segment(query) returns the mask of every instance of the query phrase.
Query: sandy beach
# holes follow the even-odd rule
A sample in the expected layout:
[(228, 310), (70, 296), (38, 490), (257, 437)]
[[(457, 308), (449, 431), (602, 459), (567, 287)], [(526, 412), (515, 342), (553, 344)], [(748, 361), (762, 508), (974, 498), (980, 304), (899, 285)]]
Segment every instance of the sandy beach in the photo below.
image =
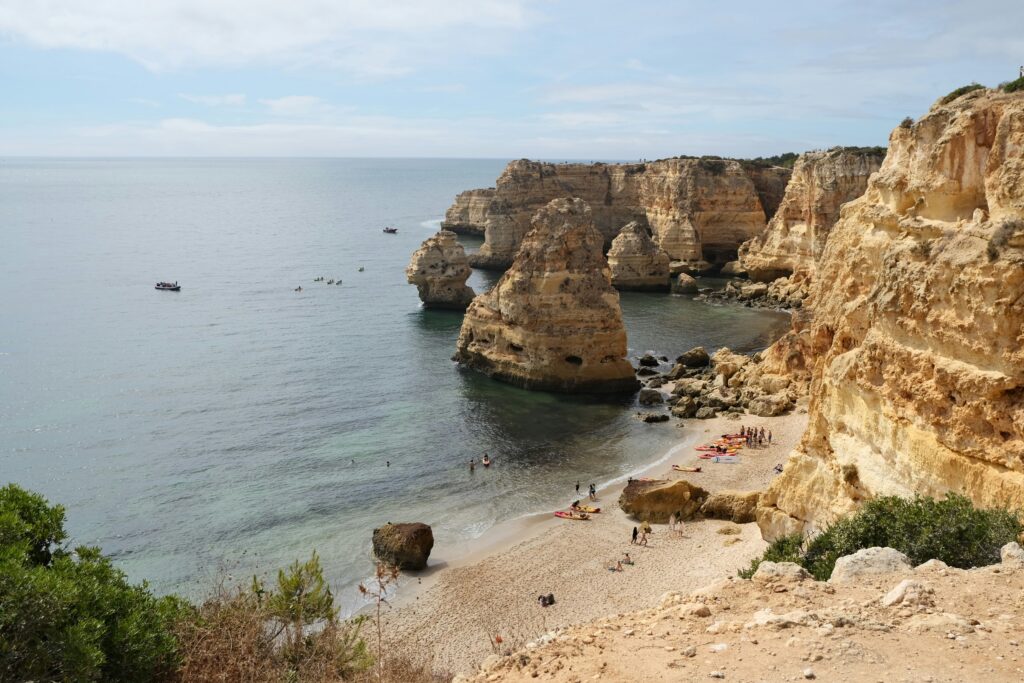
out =
[[(583, 522), (563, 520), (547, 514), (498, 529), (478, 541), (480, 548), (441, 568), (402, 577), (399, 600), (387, 615), (385, 631), (389, 640), (402, 643), (402, 650), (431, 656), (434, 668), (454, 673), (473, 673), (481, 661), (495, 651), (491, 639), (500, 635), (504, 652), (555, 628), (583, 623), (603, 616), (651, 607), (667, 590), (686, 591), (733, 574), (766, 547), (755, 524), (737, 525), (727, 521), (705, 520), (686, 523), (682, 535), (671, 535), (666, 525), (655, 525), (647, 547), (630, 545), (630, 534), (636, 522), (625, 515), (616, 504), (623, 487), (620, 483), (597, 492), (602, 512)], [(800, 437), (808, 419), (802, 404), (792, 414), (771, 418), (745, 416), (741, 419), (686, 420), (682, 446), (667, 460), (648, 468), (642, 475), (670, 479), (686, 478), (710, 491), (763, 489)], [(760, 426), (773, 432), (773, 445), (744, 450), (740, 464), (722, 464), (699, 460), (693, 447), (723, 434), (737, 432), (741, 424)], [(607, 564), (621, 558), (628, 551), (636, 563), (620, 572), (608, 571)], [(538, 595), (554, 593), (556, 605), (545, 608), (537, 604)], [(703, 466), (700, 473), (675, 472), (672, 464)]]

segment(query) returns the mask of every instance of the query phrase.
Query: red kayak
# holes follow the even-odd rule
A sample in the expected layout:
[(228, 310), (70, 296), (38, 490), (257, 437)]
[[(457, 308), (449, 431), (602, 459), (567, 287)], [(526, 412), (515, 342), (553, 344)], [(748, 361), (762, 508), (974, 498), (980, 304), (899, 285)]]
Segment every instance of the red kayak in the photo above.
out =
[(584, 521), (589, 519), (589, 515), (585, 513), (575, 513), (564, 511), (557, 511), (553, 513), (557, 517), (561, 518), (574, 520), (579, 521)]

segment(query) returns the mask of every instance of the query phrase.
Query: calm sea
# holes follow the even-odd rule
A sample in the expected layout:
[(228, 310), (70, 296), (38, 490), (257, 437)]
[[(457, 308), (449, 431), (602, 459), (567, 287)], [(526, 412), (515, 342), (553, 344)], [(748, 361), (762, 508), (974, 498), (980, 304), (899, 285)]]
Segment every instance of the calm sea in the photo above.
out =
[[(457, 191), (494, 184), (504, 160), (296, 160), (0, 160), (0, 482), (14, 481), (65, 505), (74, 542), (101, 545), (134, 580), (148, 579), (156, 590), (201, 594), (221, 570), (239, 575), (273, 570), (316, 549), (346, 608), (358, 604), (353, 586), (370, 571), (370, 530), (385, 521), (424, 521), (433, 525), (439, 553), (486, 533), (496, 522), (566, 503), (575, 481), (602, 483), (658, 458), (683, 433), (675, 424), (647, 425), (636, 421), (633, 402), (605, 403), (519, 390), (458, 369), (451, 361), (461, 314), (423, 310), (402, 272), (412, 251), (433, 231)], [(780, 314), (706, 305), (663, 294), (623, 294), (622, 301), (632, 354), (650, 350), (673, 356), (695, 345), (750, 350), (764, 347), (789, 324)], [(470, 474), (465, 463), (487, 451), (498, 465)], [(479, 293), (497, 278), (477, 271), (470, 281)], [(156, 280), (179, 280), (180, 293), (154, 291)], [(320, 275), (343, 280), (341, 287), (312, 282)], [(384, 224), (399, 227), (398, 235), (382, 235)]]

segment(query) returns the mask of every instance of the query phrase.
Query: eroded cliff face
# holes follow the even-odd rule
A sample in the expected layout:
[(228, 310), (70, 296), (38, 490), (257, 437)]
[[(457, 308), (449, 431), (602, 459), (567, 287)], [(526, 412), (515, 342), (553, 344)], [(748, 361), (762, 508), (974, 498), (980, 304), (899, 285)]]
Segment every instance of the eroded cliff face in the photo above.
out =
[[(671, 159), (637, 164), (553, 164), (523, 160), (511, 162), (499, 178), (489, 204), (478, 217), (486, 233), (485, 243), (473, 258), (473, 265), (488, 268), (507, 268), (528, 229), (534, 213), (554, 198), (580, 197), (591, 206), (594, 224), (608, 245), (626, 223), (634, 220), (651, 228), (656, 244), (683, 268), (699, 269), (702, 261), (718, 265), (735, 258), (739, 244), (764, 230), (767, 218), (758, 192), (769, 198), (787, 170), (757, 170), (758, 186), (741, 163), (731, 160), (703, 159)], [(469, 202), (460, 200), (448, 212), (459, 217), (470, 215)]]
[(825, 152), (808, 152), (799, 157), (781, 203), (764, 232), (743, 244), (739, 249), (740, 264), (752, 280), (767, 282), (802, 271), (812, 275), (822, 254), (830, 231), (839, 217), (839, 209), (845, 203), (862, 195), (866, 189), (869, 176), (881, 166), (885, 154), (878, 149), (836, 148)]
[(442, 222), (440, 228), (461, 234), (483, 235), (485, 223), (490, 213), (490, 209), (496, 193), (495, 188), (485, 188), (465, 191), (457, 195), (454, 203), (446, 212), (445, 218)]
[(624, 226), (617, 237), (613, 241), (607, 256), (613, 286), (621, 290), (668, 290), (670, 281), (669, 257), (654, 242), (646, 228), (637, 222), (633, 221)]
[(556, 199), (537, 212), (533, 219), (533, 228), (524, 239), (511, 267), (491, 290), (477, 297), (467, 310), (459, 336), (455, 360), (498, 379), (527, 388), (568, 392), (606, 393), (634, 391), (640, 386), (626, 357), (627, 343), (618, 294), (611, 284), (609, 271), (602, 251), (603, 237), (594, 225), (592, 211), (581, 199)]
[(759, 503), (758, 522), (767, 539), (786, 532), (817, 527), (855, 508), (859, 501), (880, 495), (941, 495), (948, 491), (962, 492), (979, 505), (1024, 507), (1024, 95), (981, 90), (934, 108), (920, 121), (892, 132), (888, 155), (861, 198), (845, 205), (824, 249), (814, 287), (809, 304), (813, 313), (802, 338), (813, 360), (809, 427), (797, 449)]
[(424, 241), (418, 250), (414, 252), (406, 269), (407, 281), (416, 285), (421, 300), (425, 306), (435, 308), (465, 309), (476, 295), (473, 289), (465, 284), (471, 274), (471, 270), (463, 246), (457, 241), (455, 232), (442, 230)]

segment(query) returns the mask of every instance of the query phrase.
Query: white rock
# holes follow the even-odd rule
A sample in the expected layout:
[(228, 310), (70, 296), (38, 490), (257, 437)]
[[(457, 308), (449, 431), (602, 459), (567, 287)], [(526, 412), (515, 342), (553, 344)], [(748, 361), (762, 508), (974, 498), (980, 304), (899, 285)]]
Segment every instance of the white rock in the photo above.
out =
[(913, 579), (905, 579), (881, 598), (882, 606), (889, 607), (896, 605), (919, 606), (928, 606), (933, 604), (931, 597), (934, 591), (930, 588)]
[(936, 572), (948, 569), (948, 565), (942, 561), (937, 559), (931, 559), (914, 568), (914, 572)]
[(805, 679), (815, 679), (816, 677), (815, 673), (812, 668), (807, 668), (803, 670), (803, 675)]
[(842, 583), (849, 582), (861, 576), (895, 573), (912, 569), (910, 561), (903, 553), (891, 548), (884, 548), (874, 547), (860, 550), (853, 554), (837, 559), (829, 583)]
[(811, 578), (811, 575), (802, 567), (796, 563), (786, 562), (775, 563), (777, 562), (764, 561), (760, 563), (751, 580), (758, 583), (792, 582), (805, 580)]
[(711, 617), (711, 612), (707, 605), (699, 603), (686, 603), (678, 607), (677, 612), (679, 618), (683, 618), (691, 616), (696, 617)]
[(496, 667), (501, 663), (502, 657), (496, 654), (491, 654), (483, 660), (481, 666), (481, 670), (486, 672), (492, 670)]
[(1000, 552), (1002, 563), (1015, 565), (1024, 564), (1024, 549), (1016, 542), (1012, 542), (1003, 546)]
[(709, 651), (714, 652), (722, 652), (728, 649), (729, 645), (726, 643), (717, 643), (709, 646)]

